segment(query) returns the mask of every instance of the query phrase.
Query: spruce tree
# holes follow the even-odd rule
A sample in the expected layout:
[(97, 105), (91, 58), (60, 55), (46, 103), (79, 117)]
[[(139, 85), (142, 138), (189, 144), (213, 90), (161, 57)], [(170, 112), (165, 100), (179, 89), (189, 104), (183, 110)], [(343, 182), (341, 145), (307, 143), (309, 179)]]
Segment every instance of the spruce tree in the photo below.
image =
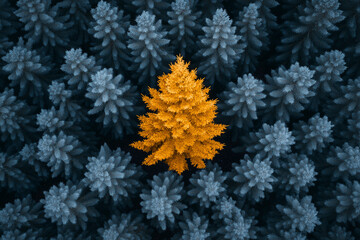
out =
[(209, 100), (208, 94), (210, 89), (203, 86), (203, 79), (197, 79), (195, 70), (188, 71), (189, 63), (185, 63), (181, 56), (178, 56), (176, 63), (170, 65), (171, 73), (162, 75), (158, 78), (159, 90), (149, 88), (150, 96), (143, 96), (143, 100), (146, 104), (148, 109), (154, 112), (139, 117), (141, 130), (139, 134), (146, 139), (144, 140), (135, 142), (130, 145), (146, 152), (152, 152), (143, 162), (144, 165), (153, 165), (160, 161), (165, 161), (169, 166), (169, 170), (174, 170), (180, 174), (189, 168), (186, 159), (190, 159), (191, 164), (198, 168), (205, 168), (204, 159), (212, 159), (217, 152), (222, 149), (224, 145), (214, 140), (213, 137), (220, 135), (224, 130), (226, 126), (221, 124), (215, 124), (213, 120), (216, 116), (216, 104), (217, 100)]

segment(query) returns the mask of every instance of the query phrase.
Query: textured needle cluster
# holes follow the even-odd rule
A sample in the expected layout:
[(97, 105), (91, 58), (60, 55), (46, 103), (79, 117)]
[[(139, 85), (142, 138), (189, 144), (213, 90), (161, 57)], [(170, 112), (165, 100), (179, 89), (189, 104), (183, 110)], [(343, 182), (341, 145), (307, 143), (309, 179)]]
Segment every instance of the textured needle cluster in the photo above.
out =
[(139, 203), (142, 207), (142, 212), (146, 214), (148, 219), (154, 219), (158, 224), (157, 226), (161, 228), (162, 230), (166, 230), (168, 225), (174, 226), (175, 222), (175, 217), (179, 215), (183, 209), (187, 207), (181, 201), (183, 198), (182, 194), (183, 186), (182, 177), (177, 175), (172, 172), (167, 172), (154, 175), (153, 179), (149, 183), (151, 189), (144, 189), (140, 195), (142, 201)]
[[(357, 143), (360, 141), (360, 111), (358, 111), (352, 113), (350, 118), (347, 119), (347, 127), (346, 129), (342, 129), (342, 135), (343, 135), (348, 139), (349, 143), (352, 142), (356, 144)], [(348, 137), (351, 136), (350, 138)]]
[(39, 232), (34, 231), (30, 229), (24, 232), (17, 229), (16, 230), (4, 231), (4, 234), (0, 236), (0, 239), (3, 240), (36, 240), (38, 235), (39, 235)]
[(39, 159), (47, 164), (51, 169), (52, 177), (56, 177), (59, 175), (64, 173), (67, 178), (74, 177), (77, 175), (75, 169), (82, 169), (84, 165), (83, 155), (86, 149), (76, 137), (70, 135), (66, 135), (64, 132), (60, 131), (60, 133), (56, 135), (52, 135), (44, 134), (43, 136), (39, 141), (37, 146), (38, 150), (37, 154)]
[(342, 12), (339, 8), (340, 4), (338, 0), (310, 0), (301, 2), (297, 6), (297, 11), (286, 20), (282, 29), (283, 35), (281, 42), (277, 49), (280, 54), (275, 58), (280, 61), (290, 60), (291, 63), (297, 61), (307, 65), (311, 57), (322, 51), (330, 48), (332, 41), (329, 36), (332, 32), (338, 30), (336, 24), (344, 19)]
[(265, 21), (261, 17), (259, 13), (259, 9), (262, 4), (260, 3), (251, 3), (240, 12), (239, 11), (238, 21), (234, 23), (239, 29), (240, 34), (241, 38), (241, 42), (244, 47), (244, 51), (241, 55), (239, 63), (244, 73), (255, 70), (257, 66), (258, 61), (257, 57), (259, 56), (261, 52), (267, 44), (267, 34), (265, 26)]
[(32, 43), (39, 43), (48, 46), (54, 47), (58, 45), (65, 46), (68, 42), (68, 34), (66, 30), (72, 25), (67, 22), (69, 16), (63, 16), (61, 17), (57, 15), (57, 8), (51, 5), (51, 0), (18, 0), (16, 4), (18, 8), (15, 12), (16, 15), (23, 24), (26, 32), (25, 37)]
[(151, 232), (147, 227), (142, 224), (143, 219), (142, 215), (137, 213), (132, 213), (126, 214), (124, 213), (120, 215), (112, 215), (112, 218), (106, 222), (104, 227), (97, 230), (99, 234), (103, 240), (123, 240), (127, 239), (140, 240), (150, 240), (151, 238), (150, 234)]
[(202, 64), (199, 68), (198, 71), (206, 76), (207, 81), (212, 84), (216, 81), (219, 81), (224, 84), (231, 76), (243, 50), (243, 45), (240, 44), (241, 37), (236, 34), (236, 27), (232, 26), (232, 22), (225, 9), (217, 9), (212, 19), (206, 18), (206, 26), (202, 27), (204, 34), (200, 37), (201, 47), (198, 53), (199, 57), (203, 60)]
[(321, 90), (328, 93), (332, 91), (335, 91), (338, 83), (343, 81), (341, 76), (347, 68), (346, 66), (345, 57), (344, 53), (338, 50), (331, 50), (333, 51), (328, 51), (316, 58), (317, 65), (315, 69), (316, 71), (316, 75), (319, 80), (315, 86)]
[(24, 101), (16, 99), (18, 98), (14, 94), (14, 90), (6, 88), (3, 92), (0, 92), (0, 131), (1, 141), (6, 143), (8, 140), (24, 142), (27, 133), (33, 132), (32, 123), (31, 109)]
[(91, 75), (96, 73), (101, 68), (96, 65), (96, 59), (92, 56), (88, 56), (88, 54), (83, 52), (81, 48), (76, 49), (72, 48), (66, 52), (64, 57), (65, 63), (61, 66), (61, 70), (67, 74), (67, 84), (72, 87), (79, 90), (85, 89), (89, 81), (90, 81)]
[(203, 86), (203, 79), (197, 79), (195, 70), (188, 71), (189, 63), (185, 63), (181, 56), (178, 56), (176, 63), (170, 65), (171, 73), (160, 76), (158, 82), (159, 90), (149, 88), (150, 96), (143, 96), (143, 100), (151, 112), (145, 115), (139, 117), (141, 130), (139, 134), (146, 139), (131, 144), (131, 146), (146, 152), (152, 152), (143, 162), (144, 165), (153, 165), (160, 161), (164, 161), (169, 166), (169, 170), (174, 170), (180, 174), (189, 168), (186, 159), (190, 159), (191, 164), (198, 168), (205, 168), (204, 159), (212, 159), (217, 152), (223, 148), (223, 144), (212, 139), (220, 135), (224, 130), (226, 125), (213, 123), (216, 116), (216, 100), (210, 100), (208, 94), (210, 89)]
[(87, 166), (86, 164), (87, 171), (85, 174), (87, 184), (89, 184), (91, 190), (99, 192), (99, 197), (101, 198), (108, 194), (112, 197), (114, 201), (118, 201), (122, 197), (130, 197), (129, 195), (134, 193), (140, 186), (139, 178), (141, 175), (141, 169), (130, 163), (131, 159), (130, 153), (126, 153), (119, 148), (113, 151), (105, 144), (101, 148), (97, 157), (89, 157)]
[(52, 133), (57, 132), (62, 130), (66, 130), (73, 126), (73, 121), (69, 121), (65, 118), (67, 117), (64, 112), (60, 110), (56, 110), (54, 106), (50, 109), (42, 109), (40, 113), (37, 114), (37, 120), (38, 130), (41, 131)]
[(336, 218), (337, 222), (346, 222), (350, 221), (359, 217), (360, 213), (360, 183), (356, 180), (351, 182), (346, 180), (345, 184), (341, 183), (338, 183), (332, 193), (333, 198), (325, 201), (325, 205), (331, 210), (336, 210)]
[(213, 211), (213, 215), (210, 217), (214, 220), (221, 220), (227, 218), (231, 218), (236, 211), (237, 211), (236, 201), (234, 200), (230, 197), (223, 196), (216, 201), (215, 205), (213, 205), (212, 209)]
[(40, 217), (42, 205), (40, 202), (35, 202), (29, 194), (25, 198), (21, 199), (17, 199), (12, 203), (7, 203), (4, 208), (0, 209), (0, 221), (1, 225), (0, 229), (3, 231), (8, 230), (21, 229), (25, 227), (35, 226), (35, 224), (44, 224), (44, 220)]
[(183, 221), (179, 222), (180, 230), (181, 228), (182, 233), (179, 237), (174, 239), (184, 240), (203, 239), (201, 240), (211, 239), (211, 234), (209, 231), (209, 225), (208, 220), (204, 217), (206, 216), (199, 216), (196, 212), (190, 213), (186, 210), (184, 213)]
[(218, 232), (222, 239), (241, 240), (255, 239), (257, 238), (254, 230), (252, 225), (253, 223), (253, 219), (244, 217), (242, 212), (238, 209), (233, 215), (231, 218), (225, 218), (224, 221), (224, 225), (218, 229)]
[(323, 171), (327, 174), (331, 174), (335, 178), (341, 177), (343, 178), (348, 175), (355, 176), (360, 173), (360, 147), (358, 146), (353, 147), (346, 142), (342, 147), (337, 146), (332, 148), (330, 153), (326, 160), (332, 167), (329, 169)]
[(188, 194), (191, 198), (191, 203), (199, 203), (200, 207), (210, 208), (210, 204), (215, 204), (221, 196), (225, 194), (226, 186), (224, 182), (227, 178), (228, 174), (223, 172), (217, 164), (208, 164), (207, 168), (197, 172), (191, 176), (190, 180), (190, 186)]
[(94, 107), (87, 114), (98, 114), (96, 121), (102, 123), (107, 128), (113, 127), (115, 131), (113, 131), (114, 135), (118, 137), (123, 137), (125, 133), (132, 133), (133, 122), (129, 120), (135, 116), (140, 107), (137, 104), (138, 93), (136, 91), (136, 86), (132, 85), (129, 80), (126, 82), (122, 74), (114, 76), (113, 69), (107, 69), (105, 68), (91, 75), (91, 81), (88, 85), (87, 90), (86, 97), (91, 99), (94, 103)]
[(132, 0), (130, 1), (136, 10), (137, 13), (139, 14), (145, 10), (153, 14), (155, 14), (159, 16), (161, 16), (162, 13), (169, 8), (170, 2), (169, 0)]
[(319, 220), (317, 210), (313, 203), (311, 202), (312, 198), (311, 196), (305, 196), (301, 199), (297, 199), (288, 195), (286, 197), (286, 205), (279, 205), (281, 204), (276, 205), (277, 210), (282, 213), (282, 221), (276, 224), (279, 228), (283, 227), (287, 229), (295, 230), (307, 233), (313, 232), (315, 227), (321, 223)]
[(173, 55), (169, 52), (168, 47), (170, 41), (167, 37), (168, 33), (163, 29), (161, 20), (156, 20), (155, 15), (148, 11), (143, 11), (140, 15), (136, 17), (136, 25), (130, 25), (128, 33), (129, 38), (128, 47), (131, 50), (132, 60), (131, 70), (136, 71), (136, 75), (139, 83), (147, 83), (147, 85), (154, 86), (156, 73), (160, 73), (166, 70), (164, 63), (174, 59)]
[(83, 109), (76, 100), (73, 100), (73, 91), (67, 88), (64, 82), (57, 81), (53, 81), (51, 85), (48, 88), (49, 98), (53, 105), (56, 107), (67, 116), (69, 116), (75, 121), (88, 121), (88, 119), (86, 115), (85, 117), (84, 107)]
[(286, 69), (282, 66), (276, 71), (272, 69), (271, 74), (266, 76), (267, 83), (265, 89), (268, 94), (267, 103), (271, 110), (275, 113), (277, 118), (286, 121), (290, 121), (290, 114), (294, 114), (299, 113), (305, 109), (304, 105), (309, 103), (309, 98), (315, 95), (313, 89), (316, 82), (313, 78), (315, 71), (311, 70), (307, 66), (302, 66), (297, 62), (291, 65), (289, 69)]
[(355, 239), (350, 231), (349, 231), (344, 227), (338, 225), (334, 225), (336, 226), (333, 226), (325, 239), (328, 240), (355, 240)]
[(274, 171), (269, 158), (265, 159), (261, 159), (260, 155), (256, 155), (252, 160), (248, 155), (245, 155), (243, 160), (241, 158), (240, 163), (233, 163), (232, 166), (233, 171), (230, 178), (234, 181), (235, 188), (234, 193), (240, 198), (247, 196), (252, 200), (256, 202), (265, 197), (264, 192), (267, 191), (271, 192), (273, 189), (272, 185), (277, 179), (273, 175)]
[[(237, 82), (229, 82), (227, 85), (227, 90), (222, 93), (221, 96), (222, 102), (218, 104), (219, 108), (224, 116), (230, 121), (230, 128), (246, 128), (253, 126), (252, 121), (258, 119), (258, 110), (267, 106), (263, 100), (267, 96), (263, 93), (264, 89), (264, 85), (263, 82), (257, 79), (251, 74), (246, 74), (241, 77), (238, 77)], [(235, 129), (232, 131), (236, 131)]]
[(61, 183), (57, 186), (53, 185), (49, 190), (44, 192), (45, 197), (39, 201), (44, 205), (45, 218), (50, 218), (52, 222), (55, 222), (59, 225), (64, 225), (68, 223), (75, 224), (79, 224), (85, 231), (86, 227), (86, 223), (89, 217), (94, 217), (98, 216), (98, 213), (94, 206), (99, 200), (91, 193), (86, 193), (83, 188), (79, 185), (75, 185), (69, 181), (65, 184)]
[(291, 150), (291, 146), (295, 144), (295, 139), (291, 132), (283, 122), (277, 121), (275, 124), (271, 125), (264, 123), (261, 128), (256, 132), (250, 132), (249, 136), (243, 139), (250, 144), (246, 147), (246, 151), (253, 153), (256, 152), (262, 157), (279, 157), (287, 153)]
[(358, 79), (349, 79), (346, 85), (344, 85), (340, 86), (340, 90), (339, 97), (334, 100), (335, 104), (339, 107), (336, 110), (340, 109), (339, 112), (334, 113), (343, 117), (351, 115), (352, 113), (356, 113), (360, 111), (360, 78), (356, 78)]
[(177, 0), (171, 3), (171, 11), (168, 11), (167, 14), (169, 17), (168, 23), (173, 28), (169, 31), (169, 35), (174, 42), (175, 40), (176, 50), (184, 56), (191, 51), (189, 50), (194, 50), (196, 35), (200, 29), (200, 26), (198, 22), (198, 18), (200, 17), (200, 12), (194, 12), (189, 0)]
[(25, 144), (21, 150), (19, 151), (19, 155), (22, 161), (29, 165), (33, 167), (36, 173), (41, 177), (46, 177), (46, 178), (50, 175), (49, 172), (49, 171), (45, 164), (38, 159), (37, 152), (37, 143), (32, 143), (30, 144)]
[(326, 144), (330, 143), (334, 140), (332, 137), (332, 130), (334, 126), (329, 120), (327, 116), (321, 117), (320, 118), (320, 114), (316, 114), (308, 120), (308, 123), (301, 121), (295, 124), (293, 133), (297, 142), (295, 146), (300, 152), (304, 151), (308, 154), (310, 154), (314, 151), (322, 151), (322, 149), (326, 147)]
[(25, 44), (21, 37), (18, 44), (8, 51), (6, 55), (1, 58), (6, 63), (3, 67), (3, 70), (9, 74), (8, 78), (11, 82), (10, 86), (14, 87), (15, 86), (19, 87), (20, 92), (20, 96), (23, 96), (33, 98), (37, 102), (42, 101), (41, 97), (43, 96), (48, 83), (48, 81), (44, 76), (50, 71), (50, 67), (43, 63), (43, 60), (49, 60), (46, 58), (42, 59), (36, 50), (32, 50), (30, 44)]
[(91, 26), (89, 31), (100, 43), (92, 48), (92, 50), (98, 52), (99, 56), (104, 64), (107, 66), (114, 66), (115, 69), (119, 69), (124, 70), (128, 67), (129, 55), (126, 46), (126, 41), (127, 39), (126, 32), (129, 26), (129, 18), (126, 16), (124, 16), (124, 11), (120, 10), (116, 7), (112, 7), (111, 4), (104, 1), (99, 1), (96, 8), (92, 9), (91, 12), (92, 16), (95, 21), (90, 23)]
[(302, 192), (308, 192), (308, 188), (314, 185), (316, 178), (317, 173), (315, 170), (315, 165), (313, 161), (309, 159), (306, 155), (302, 154), (301, 155), (295, 154), (290, 154), (285, 157), (285, 161), (282, 162), (281, 167), (281, 183), (283, 188), (288, 191), (293, 190), (297, 193)]

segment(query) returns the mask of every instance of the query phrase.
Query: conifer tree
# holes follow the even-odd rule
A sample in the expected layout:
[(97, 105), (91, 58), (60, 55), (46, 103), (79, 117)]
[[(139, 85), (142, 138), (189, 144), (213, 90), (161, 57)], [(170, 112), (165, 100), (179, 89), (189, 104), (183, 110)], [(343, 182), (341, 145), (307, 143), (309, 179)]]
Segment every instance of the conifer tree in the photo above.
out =
[(296, 14), (293, 14), (292, 19), (284, 22), (282, 29), (283, 36), (280, 45), (276, 47), (277, 50), (280, 54), (275, 58), (279, 61), (289, 61), (293, 63), (297, 61), (303, 64), (307, 64), (312, 57), (322, 51), (322, 50), (331, 48), (332, 39), (329, 36), (331, 32), (339, 30), (336, 24), (344, 19), (342, 12), (339, 8), (340, 4), (338, 0), (311, 0), (302, 2), (305, 4), (298, 5)]
[(199, 48), (197, 55), (203, 63), (199, 68), (199, 72), (205, 75), (210, 84), (213, 84), (215, 80), (219, 81), (225, 85), (231, 77), (235, 70), (235, 66), (243, 52), (243, 45), (240, 43), (241, 37), (236, 34), (236, 26), (231, 25), (233, 22), (228, 15), (225, 9), (218, 8), (212, 18), (213, 19), (206, 18), (206, 26), (202, 27), (204, 34), (198, 38), (201, 40), (198, 42)]
[(164, 161), (169, 166), (169, 170), (174, 170), (179, 174), (188, 169), (188, 165), (186, 159), (190, 159), (191, 164), (198, 168), (205, 168), (204, 159), (212, 159), (217, 152), (223, 148), (223, 144), (212, 139), (224, 132), (226, 126), (222, 124), (215, 124), (213, 120), (215, 119), (217, 109), (216, 104), (217, 100), (209, 100), (208, 94), (210, 89), (203, 86), (204, 79), (197, 79), (196, 70), (188, 71), (189, 63), (185, 63), (182, 57), (178, 56), (175, 64), (170, 64), (171, 73), (162, 75), (158, 78), (159, 90), (149, 88), (150, 96), (143, 96), (143, 100), (152, 112), (139, 117), (141, 130), (139, 134), (145, 139), (131, 144), (132, 147), (148, 152), (152, 152), (143, 162), (144, 165), (153, 165), (160, 161)]
[(258, 57), (266, 46), (268, 42), (266, 28), (264, 21), (259, 14), (259, 10), (260, 6), (254, 3), (251, 3), (239, 12), (239, 20), (234, 24), (241, 30), (239, 30), (241, 38), (241, 42), (244, 46), (244, 51), (242, 55), (241, 53), (240, 63), (239, 65), (242, 72), (246, 73), (250, 71), (254, 71), (256, 69), (258, 62)]

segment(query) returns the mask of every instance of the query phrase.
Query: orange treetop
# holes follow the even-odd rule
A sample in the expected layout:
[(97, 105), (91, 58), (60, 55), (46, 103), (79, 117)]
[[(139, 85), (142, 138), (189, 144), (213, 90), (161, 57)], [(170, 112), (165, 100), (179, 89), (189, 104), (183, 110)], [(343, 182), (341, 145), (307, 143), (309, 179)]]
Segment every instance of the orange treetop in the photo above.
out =
[(204, 159), (212, 159), (217, 152), (225, 145), (212, 139), (222, 134), (226, 126), (222, 124), (215, 124), (213, 120), (216, 116), (217, 112), (216, 100), (209, 100), (208, 92), (211, 88), (205, 88), (203, 84), (204, 79), (197, 79), (196, 70), (188, 71), (189, 63), (185, 63), (182, 57), (178, 56), (175, 64), (170, 64), (171, 73), (161, 75), (158, 79), (159, 90), (149, 88), (150, 96), (141, 96), (149, 110), (153, 111), (139, 117), (141, 129), (139, 135), (145, 139), (132, 143), (131, 146), (140, 150), (152, 153), (144, 159), (143, 165), (151, 165), (155, 164), (159, 161), (165, 161), (169, 166), (169, 170), (174, 170), (179, 174), (188, 169), (188, 165), (186, 159), (189, 159), (192, 165), (198, 168), (205, 168)]

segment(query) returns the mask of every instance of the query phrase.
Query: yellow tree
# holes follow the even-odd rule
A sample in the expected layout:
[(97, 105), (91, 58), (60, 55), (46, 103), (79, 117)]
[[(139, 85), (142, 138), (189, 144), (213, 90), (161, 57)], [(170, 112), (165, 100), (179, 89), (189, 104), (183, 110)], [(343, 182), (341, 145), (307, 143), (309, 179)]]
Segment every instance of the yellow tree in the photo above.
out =
[(145, 139), (131, 144), (133, 148), (152, 153), (143, 160), (143, 165), (153, 165), (160, 161), (164, 161), (169, 166), (169, 170), (174, 170), (179, 174), (188, 169), (187, 158), (192, 165), (198, 168), (205, 168), (204, 160), (207, 159), (211, 160), (225, 145), (212, 139), (222, 134), (227, 125), (213, 123), (217, 113), (216, 100), (210, 100), (208, 95), (210, 88), (204, 87), (203, 83), (204, 79), (197, 79), (196, 70), (188, 71), (189, 63), (185, 63), (182, 56), (177, 56), (177, 60), (175, 64), (170, 64), (171, 72), (158, 77), (158, 82), (159, 90), (149, 88), (150, 96), (141, 96), (150, 112), (145, 115), (139, 116), (140, 128), (139, 135)]

